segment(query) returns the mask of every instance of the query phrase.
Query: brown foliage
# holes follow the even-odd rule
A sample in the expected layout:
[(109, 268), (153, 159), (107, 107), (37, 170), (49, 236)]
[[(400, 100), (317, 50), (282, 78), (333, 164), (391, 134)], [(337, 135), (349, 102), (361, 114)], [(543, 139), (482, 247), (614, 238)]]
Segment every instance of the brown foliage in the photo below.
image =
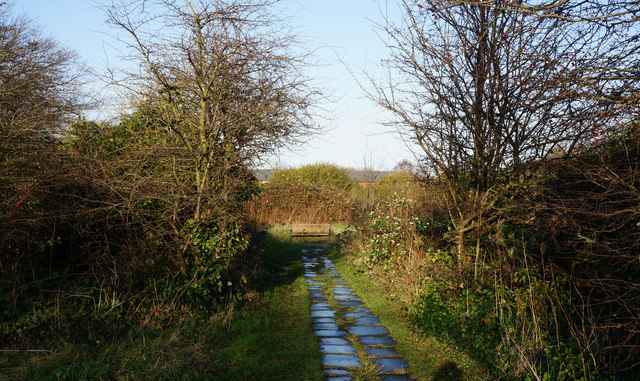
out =
[(640, 136), (636, 128), (628, 134), (611, 138), (599, 147), (577, 157), (549, 162), (543, 166), (548, 175), (540, 190), (542, 196), (537, 206), (542, 217), (537, 228), (544, 241), (541, 260), (547, 266), (563, 274), (566, 278), (569, 290), (570, 300), (566, 301), (567, 309), (563, 310), (573, 332), (583, 348), (600, 361), (612, 367), (640, 367), (640, 281), (640, 266), (638, 259), (640, 243)]
[(298, 182), (278, 182), (266, 184), (259, 199), (254, 200), (250, 208), (250, 213), (253, 219), (260, 225), (288, 225), (294, 223), (335, 223), (340, 222), (349, 224), (353, 223), (356, 203), (354, 193), (337, 187), (325, 184), (314, 184)]

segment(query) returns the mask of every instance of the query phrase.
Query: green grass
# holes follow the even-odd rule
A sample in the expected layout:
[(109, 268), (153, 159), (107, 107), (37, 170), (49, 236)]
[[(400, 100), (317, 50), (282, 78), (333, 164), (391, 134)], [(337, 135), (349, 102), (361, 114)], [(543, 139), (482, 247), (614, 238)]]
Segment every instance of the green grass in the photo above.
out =
[(337, 270), (387, 328), (398, 344), (396, 348), (398, 352), (409, 364), (409, 371), (412, 377), (418, 380), (482, 380), (484, 373), (479, 366), (462, 351), (458, 348), (439, 341), (432, 337), (427, 337), (419, 333), (410, 323), (406, 313), (407, 307), (376, 282), (376, 278), (368, 274), (363, 273), (359, 268), (352, 264), (348, 257), (335, 250), (333, 250), (331, 257), (336, 266)]
[(173, 379), (182, 380), (322, 380), (321, 365), (318, 343), (311, 327), (308, 293), (302, 275), (300, 244), (268, 238), (265, 244), (263, 274), (250, 301), (240, 310), (230, 310), (215, 314), (205, 321), (186, 318), (162, 327), (147, 323), (130, 329), (125, 335), (116, 336), (111, 340), (97, 341), (86, 338), (72, 342), (49, 342), (49, 352), (0, 352), (0, 379), (60, 380), (64, 379), (129, 380)]
[(300, 244), (309, 243), (334, 243), (338, 235), (343, 233), (346, 231), (354, 230), (353, 227), (343, 223), (331, 223), (331, 229), (332, 233), (330, 237), (290, 237), (290, 225), (284, 226), (271, 226), (265, 229), (269, 235), (279, 240), (291, 243), (296, 243)]

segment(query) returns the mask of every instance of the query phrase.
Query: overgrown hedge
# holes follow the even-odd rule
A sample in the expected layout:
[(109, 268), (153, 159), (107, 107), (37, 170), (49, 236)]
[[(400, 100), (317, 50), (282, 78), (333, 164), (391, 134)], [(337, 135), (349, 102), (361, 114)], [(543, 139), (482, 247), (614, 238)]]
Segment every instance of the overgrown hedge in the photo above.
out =
[[(600, 379), (632, 380), (640, 377), (640, 263), (637, 256), (640, 249), (640, 173), (640, 136), (637, 129), (632, 129), (576, 156), (533, 163), (519, 171), (503, 174), (504, 181), (495, 187), (491, 207), (482, 213), (482, 223), (464, 232), (461, 243), (456, 229), (460, 224), (438, 193), (426, 194), (432, 201), (419, 203), (400, 197), (379, 203), (362, 226), (359, 239), (350, 244), (354, 260), (380, 279), (403, 292), (420, 289), (409, 310), (412, 322), (426, 333), (460, 346), (486, 366), (491, 378), (500, 379), (522, 378), (551, 380)], [(473, 208), (478, 201), (470, 197), (467, 208)], [(428, 189), (438, 191), (435, 181)], [(458, 251), (460, 242), (463, 248), (462, 257)]]
[(347, 169), (338, 167), (330, 164), (315, 164), (296, 168), (284, 169), (275, 171), (271, 177), (270, 182), (275, 184), (280, 183), (302, 183), (318, 185), (330, 186), (348, 191), (354, 188), (357, 183), (351, 178)]

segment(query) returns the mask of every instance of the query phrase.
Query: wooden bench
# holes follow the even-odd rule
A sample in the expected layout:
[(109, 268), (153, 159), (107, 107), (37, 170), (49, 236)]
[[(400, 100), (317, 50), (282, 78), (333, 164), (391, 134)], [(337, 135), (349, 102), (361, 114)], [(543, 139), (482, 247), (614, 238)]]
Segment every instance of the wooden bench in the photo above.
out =
[(290, 235), (293, 236), (308, 236), (312, 237), (323, 236), (331, 236), (331, 224), (291, 224)]

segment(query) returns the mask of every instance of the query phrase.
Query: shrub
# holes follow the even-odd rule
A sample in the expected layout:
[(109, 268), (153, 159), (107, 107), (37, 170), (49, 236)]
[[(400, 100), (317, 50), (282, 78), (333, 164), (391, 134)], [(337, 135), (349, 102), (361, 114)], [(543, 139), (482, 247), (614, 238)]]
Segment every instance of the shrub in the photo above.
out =
[(328, 164), (315, 164), (296, 168), (280, 170), (275, 171), (272, 176), (270, 182), (275, 183), (293, 183), (297, 182), (318, 185), (328, 185), (345, 190), (349, 190), (353, 189), (355, 185), (355, 181), (351, 178), (347, 169), (341, 168)]
[(403, 170), (399, 170), (386, 175), (373, 185), (377, 198), (386, 198), (391, 196), (394, 194), (398, 194), (405, 197), (416, 198), (420, 191), (421, 187), (414, 175), (407, 171)]
[(293, 223), (330, 223), (335, 222), (352, 223), (352, 218), (354, 206), (354, 202), (352, 193), (340, 188), (325, 184), (317, 184), (279, 181), (270, 183), (265, 185), (260, 198), (255, 200), (250, 208), (252, 218), (258, 225), (287, 225)]

